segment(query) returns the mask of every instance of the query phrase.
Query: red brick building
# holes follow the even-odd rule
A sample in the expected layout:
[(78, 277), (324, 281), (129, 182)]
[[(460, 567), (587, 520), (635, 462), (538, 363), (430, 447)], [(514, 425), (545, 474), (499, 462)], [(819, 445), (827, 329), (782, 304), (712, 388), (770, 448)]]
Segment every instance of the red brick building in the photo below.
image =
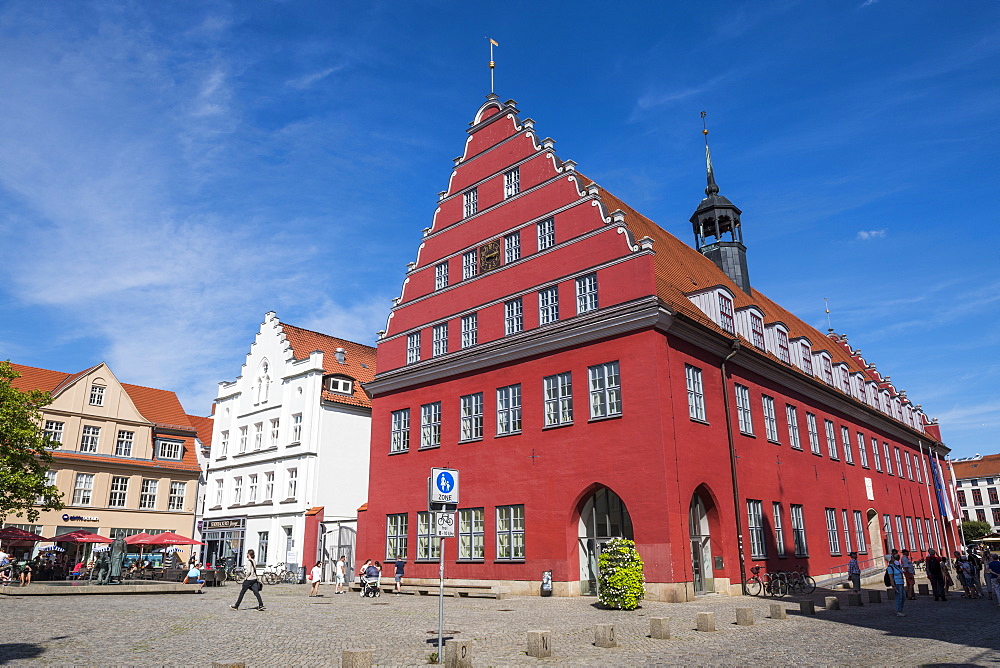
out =
[(408, 557), (407, 577), (435, 579), (437, 554), (426, 509), (426, 476), (434, 465), (462, 471), (457, 538), (444, 543), (448, 579), (506, 584), (516, 593), (537, 594), (542, 571), (551, 570), (557, 596), (594, 592), (598, 546), (615, 535), (633, 538), (645, 562), (649, 598), (685, 601), (701, 592), (738, 590), (745, 569), (760, 563), (773, 570), (803, 565), (816, 577), (843, 567), (852, 548), (871, 559), (900, 544), (918, 551), (954, 540), (952, 528), (939, 514), (929, 461), (947, 454), (935, 425), (838, 334), (822, 334), (750, 286), (738, 208), (719, 194), (709, 162), (707, 195), (691, 218), (697, 249), (683, 243), (556, 157), (550, 139), (539, 139), (530, 119), (520, 119), (514, 102), (491, 95), (476, 114), (465, 143), (378, 344), (378, 375), (366, 388), (374, 395), (369, 500), (359, 519), (359, 556), (391, 560), (398, 551)]

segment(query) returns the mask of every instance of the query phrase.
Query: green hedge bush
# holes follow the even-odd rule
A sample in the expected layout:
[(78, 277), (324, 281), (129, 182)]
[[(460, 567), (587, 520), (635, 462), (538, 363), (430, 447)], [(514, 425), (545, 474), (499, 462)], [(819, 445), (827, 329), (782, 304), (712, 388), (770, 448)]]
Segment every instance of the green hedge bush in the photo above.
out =
[(607, 607), (624, 610), (635, 610), (645, 595), (643, 562), (632, 540), (616, 538), (605, 544), (599, 558), (599, 601)]

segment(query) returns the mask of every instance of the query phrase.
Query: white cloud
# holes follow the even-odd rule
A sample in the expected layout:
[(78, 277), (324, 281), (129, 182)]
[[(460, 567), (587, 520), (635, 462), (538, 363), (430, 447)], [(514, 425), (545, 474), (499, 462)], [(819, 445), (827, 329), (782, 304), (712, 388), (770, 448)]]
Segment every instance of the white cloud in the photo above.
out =
[(332, 67), (286, 81), (286, 85), (299, 90), (303, 90), (324, 79), (333, 73), (343, 69), (343, 65)]
[(857, 235), (857, 239), (862, 240), (868, 240), (878, 238), (884, 238), (887, 234), (887, 229), (879, 229), (877, 230), (864, 230), (858, 231)]
[(879, 1), (877, 0), (864, 0), (864, 1), (860, 6), (860, 8), (868, 7), (869, 6), (877, 3)]

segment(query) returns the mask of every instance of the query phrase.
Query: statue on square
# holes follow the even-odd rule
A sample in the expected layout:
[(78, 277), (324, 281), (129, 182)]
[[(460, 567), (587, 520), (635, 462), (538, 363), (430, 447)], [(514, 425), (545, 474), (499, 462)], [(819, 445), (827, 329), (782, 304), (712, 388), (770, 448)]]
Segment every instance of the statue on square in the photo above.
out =
[(97, 558), (92, 575), (96, 573), (96, 583), (102, 585), (108, 583), (108, 578), (110, 571), (110, 564), (109, 557), (107, 552), (104, 552)]
[(110, 545), (109, 555), (109, 569), (106, 583), (110, 584), (117, 578), (118, 584), (122, 584), (123, 579), (124, 565), (127, 555), (127, 545), (121, 532)]

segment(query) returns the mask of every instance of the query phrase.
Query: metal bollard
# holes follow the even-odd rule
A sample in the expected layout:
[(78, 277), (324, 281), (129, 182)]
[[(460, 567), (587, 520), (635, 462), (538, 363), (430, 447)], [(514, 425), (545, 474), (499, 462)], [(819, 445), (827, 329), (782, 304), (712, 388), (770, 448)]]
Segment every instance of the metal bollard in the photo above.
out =
[(650, 618), (650, 636), (654, 639), (671, 639), (670, 622), (669, 618), (661, 617)]
[(598, 624), (595, 628), (595, 643), (596, 647), (609, 648), (617, 647), (614, 624)]
[(537, 631), (527, 631), (527, 655), (539, 658), (551, 657), (550, 631), (546, 630), (539, 630)]

